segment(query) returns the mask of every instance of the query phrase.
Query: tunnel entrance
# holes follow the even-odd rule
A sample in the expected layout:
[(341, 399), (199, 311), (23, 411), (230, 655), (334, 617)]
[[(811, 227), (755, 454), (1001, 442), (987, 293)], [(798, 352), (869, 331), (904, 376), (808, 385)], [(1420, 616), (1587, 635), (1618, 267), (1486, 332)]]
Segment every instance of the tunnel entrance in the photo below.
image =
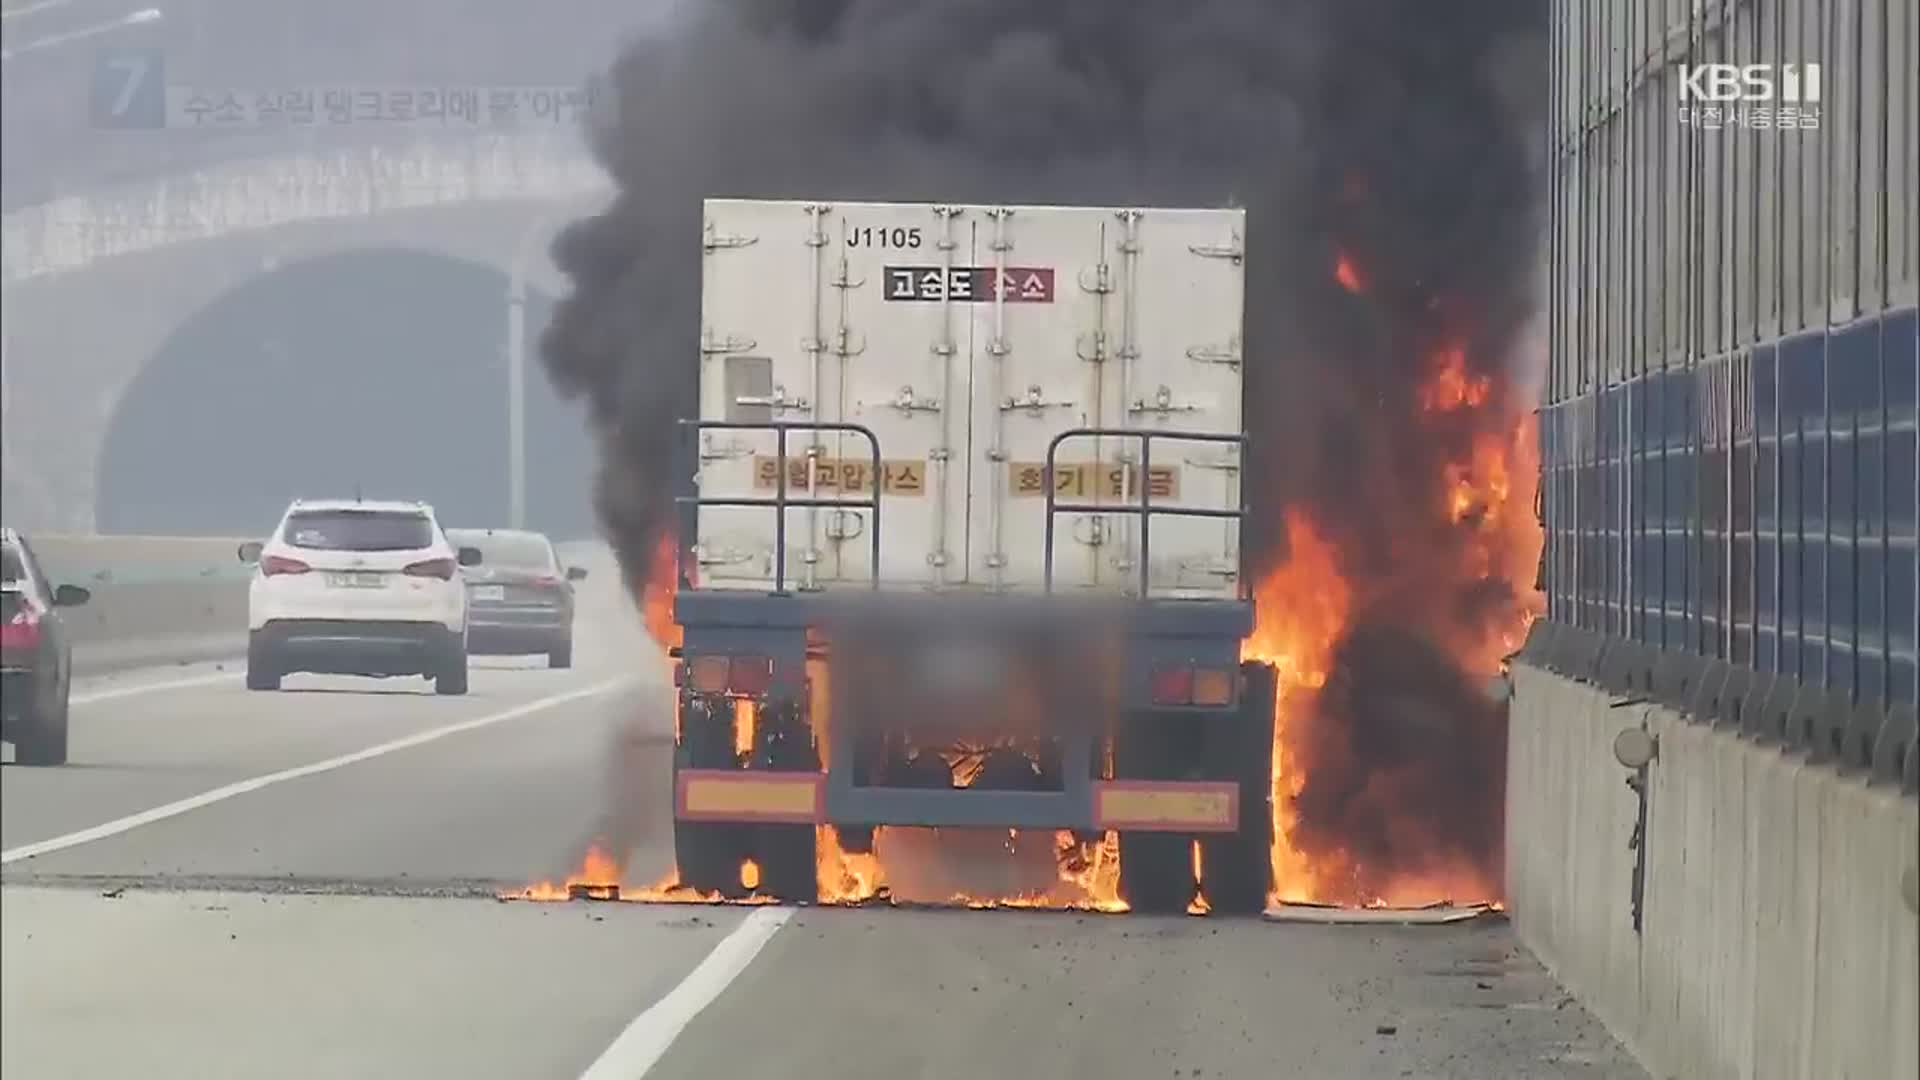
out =
[[(250, 536), (268, 529), (293, 497), (417, 498), (433, 503), (447, 526), (508, 524), (507, 276), (490, 267), (434, 254), (382, 250), (323, 256), (264, 273), (210, 304), (177, 330), (140, 372), (119, 405), (103, 447), (96, 491), (96, 523), (102, 533)], [(526, 428), (528, 525), (562, 539), (594, 534), (590, 494), (594, 457), (582, 406), (559, 401), (539, 364), (537, 341), (551, 314), (553, 298), (531, 292), (526, 312), (527, 358)]]

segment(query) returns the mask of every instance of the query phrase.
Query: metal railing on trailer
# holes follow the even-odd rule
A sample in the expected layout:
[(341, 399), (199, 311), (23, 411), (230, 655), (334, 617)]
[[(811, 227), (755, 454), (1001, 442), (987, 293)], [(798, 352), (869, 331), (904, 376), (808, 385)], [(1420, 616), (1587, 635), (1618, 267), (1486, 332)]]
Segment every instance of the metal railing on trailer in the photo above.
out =
[[(876, 434), (864, 425), (837, 422), (723, 421), (683, 419), (679, 421), (688, 441), (696, 445), (701, 434), (708, 431), (770, 431), (776, 433), (776, 476), (773, 497), (680, 495), (675, 498), (683, 513), (680, 545), (676, 545), (676, 570), (680, 590), (692, 588), (684, 563), (677, 561), (686, 539), (694, 536), (699, 507), (762, 507), (776, 511), (774, 575), (774, 595), (786, 594), (787, 508), (870, 509), (874, 515), (870, 534), (872, 589), (879, 590), (881, 561), (880, 498), (882, 459)], [(854, 434), (866, 438), (871, 454), (873, 492), (867, 498), (789, 498), (788, 493), (788, 432), (797, 430)], [(681, 469), (679, 476), (698, 475), (695, 471)], [(810, 467), (809, 481), (816, 479)], [(812, 463), (811, 453), (805, 459)]]
[[(1151, 523), (1155, 515), (1232, 520), (1243, 530), (1248, 512), (1243, 485), (1234, 508), (1170, 507), (1153, 505), (1151, 489), (1152, 445), (1155, 440), (1227, 444), (1239, 447), (1243, 462), (1249, 439), (1243, 434), (1234, 434), (1090, 427), (1065, 430), (1056, 435), (1048, 444), (1045, 465), (1044, 591), (1053, 593), (1056, 520), (1058, 513), (1123, 514), (1140, 518), (1139, 571), (1139, 599), (1146, 600), (1150, 594)], [(1064, 503), (1057, 500), (1056, 457), (1061, 445), (1070, 438), (1133, 438), (1141, 441), (1139, 497), (1138, 504)], [(1244, 543), (1236, 537), (1234, 570), (1237, 600), (1247, 600), (1251, 594), (1244, 571)]]

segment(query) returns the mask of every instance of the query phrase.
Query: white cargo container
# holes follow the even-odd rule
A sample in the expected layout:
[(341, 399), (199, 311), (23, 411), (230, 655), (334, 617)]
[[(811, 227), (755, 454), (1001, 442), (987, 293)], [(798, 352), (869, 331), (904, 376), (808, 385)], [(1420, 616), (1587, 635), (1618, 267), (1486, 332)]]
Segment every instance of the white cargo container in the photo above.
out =
[[(1071, 428), (1129, 428), (1238, 435), (1242, 430), (1243, 210), (960, 206), (714, 199), (705, 204), (700, 419), (860, 424), (875, 433), (882, 461), (876, 478), (867, 439), (852, 433), (789, 432), (789, 496), (818, 499), (881, 494), (880, 578), (883, 588), (1037, 592), (1044, 581), (1046, 457), (1050, 440)], [(1237, 445), (1155, 439), (1148, 473), (1140, 472), (1141, 439), (1087, 436), (1062, 444), (1053, 481), (1061, 502), (1137, 506), (1142, 482), (1156, 505), (1230, 510), (1240, 505), (1241, 456)], [(1238, 521), (1155, 515), (1149, 547), (1149, 589), (1155, 597), (1228, 598), (1237, 593)], [(799, 591), (870, 587), (871, 511), (811, 507), (787, 510), (785, 585)], [(1056, 524), (1054, 588), (1085, 593), (1138, 593), (1140, 545), (1137, 515), (1061, 513)], [(701, 506), (697, 516), (700, 587), (772, 591), (777, 557), (774, 513), (764, 508)], [(699, 492), (702, 497), (771, 497), (777, 480), (775, 435), (764, 431), (708, 431), (702, 435)]]

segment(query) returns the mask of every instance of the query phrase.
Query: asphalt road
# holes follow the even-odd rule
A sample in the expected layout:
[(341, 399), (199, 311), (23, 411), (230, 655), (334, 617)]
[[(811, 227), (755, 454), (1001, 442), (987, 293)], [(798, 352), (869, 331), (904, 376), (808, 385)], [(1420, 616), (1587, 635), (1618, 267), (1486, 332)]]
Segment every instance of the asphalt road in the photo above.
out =
[[(77, 686), (69, 767), (0, 769), (0, 1073), (24, 1077), (551, 1077), (764, 1078), (1203, 1077), (1643, 1077), (1585, 1010), (1567, 998), (1498, 921), (1423, 928), (1302, 926), (1206, 918), (1153, 919), (1056, 913), (744, 908), (644, 904), (498, 902), (496, 892), (565, 873), (591, 841), (622, 837), (630, 882), (654, 881), (672, 865), (665, 805), (668, 725), (662, 667), (609, 591), (584, 613), (575, 671), (553, 672), (517, 660), (477, 661), (469, 697), (435, 698), (425, 682), (291, 678), (280, 695), (245, 692), (233, 664), (134, 672)], [(610, 792), (612, 745), (639, 733), (638, 777)]]

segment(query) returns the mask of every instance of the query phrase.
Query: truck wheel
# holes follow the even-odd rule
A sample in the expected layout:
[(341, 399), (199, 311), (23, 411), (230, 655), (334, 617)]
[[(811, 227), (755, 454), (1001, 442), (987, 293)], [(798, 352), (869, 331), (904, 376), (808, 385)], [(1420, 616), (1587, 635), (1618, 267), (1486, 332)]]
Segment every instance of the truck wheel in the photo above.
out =
[[(1197, 889), (1192, 866), (1192, 836), (1182, 833), (1123, 831), (1119, 834), (1121, 894), (1135, 914), (1184, 914)], [(1166, 780), (1194, 778), (1201, 766), (1203, 745), (1193, 716), (1170, 716), (1147, 709), (1124, 713), (1114, 735), (1113, 768), (1115, 780)]]
[[(674, 821), (675, 858), (679, 884), (700, 893), (741, 900), (750, 893), (739, 881), (743, 861), (752, 855), (753, 827), (730, 822)], [(680, 738), (675, 750), (675, 769), (732, 769), (741, 765), (734, 752), (732, 707), (725, 696), (682, 691), (680, 699)]]
[(791, 903), (815, 903), (818, 899), (816, 861), (817, 833), (813, 825), (780, 824), (759, 826), (756, 846), (760, 873), (758, 893)]
[[(755, 858), (760, 870), (759, 893), (789, 902), (812, 903), (818, 899), (816, 864), (817, 832), (812, 824), (763, 824), (756, 828)], [(751, 769), (773, 772), (817, 772), (820, 764), (809, 713), (803, 700), (777, 699), (762, 703), (754, 753), (748, 763)]]
[(572, 665), (572, 640), (570, 635), (554, 645), (548, 652), (548, 664), (550, 669), (570, 669)]
[(282, 673), (275, 662), (270, 650), (256, 635), (250, 635), (248, 648), (245, 681), (247, 689), (255, 691), (277, 691), (281, 686)]
[(68, 760), (68, 699), (63, 695), (56, 707), (48, 709), (35, 709), (29, 720), (28, 730), (16, 744), (17, 762), (26, 766), (63, 766)]
[(1238, 715), (1216, 721), (1209, 733), (1207, 775), (1238, 783), (1239, 828), (1231, 834), (1209, 834), (1202, 838), (1202, 890), (1212, 913), (1255, 916), (1265, 910), (1271, 888), (1272, 811), (1271, 806), (1276, 671), (1271, 665), (1249, 662), (1242, 666), (1244, 692)]
[(746, 827), (730, 823), (676, 821), (674, 825), (675, 860), (679, 884), (703, 894), (715, 894), (730, 900), (744, 899), (750, 892), (740, 882), (742, 864), (748, 856), (750, 836)]
[(463, 641), (452, 646), (434, 680), (436, 694), (448, 696), (465, 695), (468, 691), (468, 655)]
[(1186, 834), (1124, 831), (1119, 834), (1120, 890), (1132, 913), (1156, 915), (1184, 913), (1193, 899), (1196, 886), (1192, 873), (1191, 840)]

